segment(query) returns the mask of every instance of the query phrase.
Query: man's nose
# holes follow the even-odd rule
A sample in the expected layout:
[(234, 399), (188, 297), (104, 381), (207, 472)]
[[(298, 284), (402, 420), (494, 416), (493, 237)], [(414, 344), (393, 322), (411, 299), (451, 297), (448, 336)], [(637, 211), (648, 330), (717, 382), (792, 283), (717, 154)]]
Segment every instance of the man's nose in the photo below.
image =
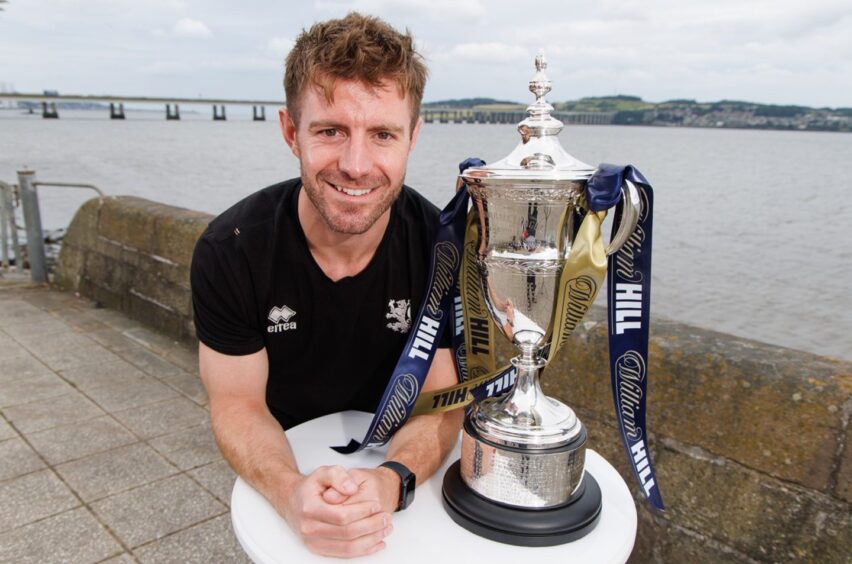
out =
[(371, 150), (368, 144), (368, 140), (358, 135), (353, 135), (347, 141), (339, 160), (339, 170), (352, 178), (359, 178), (369, 174), (373, 166)]

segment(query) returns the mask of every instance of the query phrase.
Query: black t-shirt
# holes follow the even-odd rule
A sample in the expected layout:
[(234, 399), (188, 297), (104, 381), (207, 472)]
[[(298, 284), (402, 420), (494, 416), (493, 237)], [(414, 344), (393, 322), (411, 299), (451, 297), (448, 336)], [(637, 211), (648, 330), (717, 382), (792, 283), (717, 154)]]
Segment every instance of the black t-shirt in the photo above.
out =
[(215, 351), (230, 355), (247, 355), (266, 348), (270, 364), (266, 398), (271, 411), (285, 429), (315, 417), (347, 409), (374, 411), (405, 343), (427, 283), (430, 248), (438, 214), (437, 208), (412, 189), (405, 186), (392, 208), (389, 224), (373, 259), (361, 273), (334, 282), (327, 277), (313, 259), (298, 219), (297, 203), (302, 181), (295, 179), (268, 187), (246, 198), (214, 219), (196, 244), (191, 269), (192, 296), (197, 338)]

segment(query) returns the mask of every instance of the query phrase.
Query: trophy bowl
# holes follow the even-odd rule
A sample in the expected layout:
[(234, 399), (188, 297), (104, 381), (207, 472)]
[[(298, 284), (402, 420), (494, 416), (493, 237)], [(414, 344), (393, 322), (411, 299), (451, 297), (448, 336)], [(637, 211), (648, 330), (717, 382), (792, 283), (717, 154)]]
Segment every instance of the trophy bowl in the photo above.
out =
[[(548, 546), (577, 540), (595, 528), (601, 512), (601, 491), (593, 477), (584, 472), (587, 432), (571, 407), (542, 393), (539, 376), (546, 363), (542, 353), (552, 340), (561, 278), (582, 219), (589, 213), (585, 195), (586, 183), (595, 170), (566, 153), (557, 140), (563, 124), (551, 115), (552, 107), (543, 99), (552, 86), (545, 74), (546, 63), (541, 53), (536, 59), (536, 73), (529, 85), (537, 100), (527, 108), (528, 117), (517, 126), (522, 140), (510, 155), (492, 165), (468, 169), (460, 175), (470, 191), (478, 217), (477, 272), (483, 298), (493, 322), (521, 353), (511, 361), (517, 372), (513, 388), (503, 396), (484, 399), (471, 407), (465, 418), (460, 461), (451, 466), (443, 482), (444, 505), (454, 521), (483, 537), (515, 545)], [(615, 251), (634, 229), (639, 215), (638, 193), (627, 182), (622, 188), (624, 199), (619, 227), (606, 252)], [(569, 290), (594, 296), (597, 291), (594, 280), (577, 277)]]

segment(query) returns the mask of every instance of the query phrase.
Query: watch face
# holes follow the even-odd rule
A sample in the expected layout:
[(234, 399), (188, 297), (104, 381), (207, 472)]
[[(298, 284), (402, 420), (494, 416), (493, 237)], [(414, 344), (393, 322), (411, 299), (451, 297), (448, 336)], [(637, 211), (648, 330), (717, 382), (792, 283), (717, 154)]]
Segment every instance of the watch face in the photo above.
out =
[(415, 489), (415, 474), (410, 474), (402, 480), (401, 487), (401, 491), (399, 507), (400, 510), (408, 507), (414, 499)]
[(414, 498), (414, 492), (416, 484), (416, 476), (407, 467), (400, 463), (393, 461), (387, 461), (379, 466), (381, 466), (392, 470), (400, 476), (400, 491), (397, 511), (405, 509), (410, 505)]

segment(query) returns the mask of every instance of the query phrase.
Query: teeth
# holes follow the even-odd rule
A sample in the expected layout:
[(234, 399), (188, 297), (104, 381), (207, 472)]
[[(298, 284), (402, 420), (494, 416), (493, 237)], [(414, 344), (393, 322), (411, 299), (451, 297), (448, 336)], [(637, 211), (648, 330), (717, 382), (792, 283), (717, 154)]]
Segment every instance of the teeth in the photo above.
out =
[(335, 185), (335, 188), (339, 191), (351, 196), (362, 196), (370, 193), (373, 189), (360, 190), (350, 189), (341, 187)]

